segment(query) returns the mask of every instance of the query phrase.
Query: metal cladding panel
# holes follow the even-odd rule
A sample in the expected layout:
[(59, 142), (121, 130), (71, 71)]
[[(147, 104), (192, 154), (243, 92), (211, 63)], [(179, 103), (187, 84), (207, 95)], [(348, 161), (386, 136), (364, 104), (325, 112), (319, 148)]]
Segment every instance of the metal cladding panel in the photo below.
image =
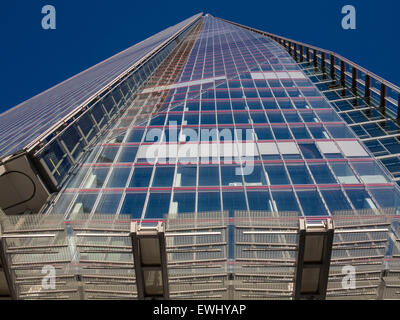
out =
[(92, 67), (44, 92), (24, 102), (0, 115), (0, 157), (6, 156), (21, 150), (51, 127), (56, 124), (78, 108), (91, 97), (132, 67), (137, 62), (166, 41), (180, 30), (197, 19), (202, 14), (198, 14), (189, 18), (174, 26), (170, 27), (159, 33)]

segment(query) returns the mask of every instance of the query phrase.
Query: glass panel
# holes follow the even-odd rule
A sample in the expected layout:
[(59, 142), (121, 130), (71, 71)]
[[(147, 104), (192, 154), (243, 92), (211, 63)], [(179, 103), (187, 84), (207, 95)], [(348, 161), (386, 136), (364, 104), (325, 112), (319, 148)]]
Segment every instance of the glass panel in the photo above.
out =
[(310, 170), (312, 173), (317, 184), (327, 184), (336, 183), (336, 181), (329, 168), (326, 164), (311, 164), (313, 165), (309, 165)]
[(358, 173), (364, 183), (368, 184), (379, 183), (386, 183), (389, 181), (381, 168), (374, 162), (358, 162), (356, 163), (352, 163), (352, 165)]
[(175, 170), (175, 167), (157, 167), (156, 170), (153, 182), (153, 187), (171, 187), (173, 182)]
[(130, 215), (132, 219), (141, 219), (144, 205), (146, 197), (146, 193), (127, 193), (125, 197), (123, 205), (121, 209), (121, 214), (128, 214)]
[(349, 198), (353, 205), (356, 209), (376, 209), (376, 205), (375, 205), (367, 191), (364, 189), (345, 189), (346, 192)]
[(245, 198), (245, 194), (242, 192), (225, 191), (227, 192), (223, 192), (223, 205), (224, 211), (229, 211), (229, 216), (232, 217), (234, 216), (234, 211), (239, 210), (247, 210), (247, 207)]
[(305, 165), (303, 164), (301, 165), (291, 165), (287, 166), (289, 174), (290, 174), (293, 184), (300, 184), (298, 185), (305, 184), (314, 184), (314, 183)]
[(108, 174), (109, 168), (93, 168), (87, 178), (83, 187), (85, 189), (90, 189), (95, 188), (93, 189), (98, 189), (102, 188), (106, 178)]
[(70, 213), (72, 214), (81, 213), (89, 214), (91, 212), (95, 202), (97, 198), (97, 194), (80, 194), (75, 202), (75, 203), (72, 208)]
[(131, 168), (114, 168), (107, 184), (107, 187), (112, 188), (125, 188), (127, 180), (130, 174)]
[(264, 171), (262, 166), (260, 165), (253, 165), (249, 162), (246, 167), (246, 168), (243, 169), (245, 182), (246, 182), (246, 185), (251, 186), (256, 186), (267, 185), (267, 183)]
[(135, 167), (134, 171), (129, 187), (132, 188), (145, 188), (149, 187), (150, 181), (152, 175), (153, 169), (153, 167)]
[(140, 129), (132, 129), (128, 135), (127, 142), (130, 143), (140, 143), (142, 140), (144, 134), (144, 130)]
[(97, 207), (95, 211), (95, 213), (108, 214), (116, 214), (117, 212), (120, 201), (122, 194), (117, 194), (111, 193), (109, 194), (103, 194)]
[(332, 215), (337, 211), (345, 210), (349, 210), (352, 208), (351, 207), (342, 191), (339, 189), (328, 189), (326, 190), (322, 189), (321, 192), (328, 207)]
[(285, 140), (292, 139), (292, 136), (288, 128), (286, 126), (284, 127), (272, 127), (273, 129), (273, 131), (277, 140)]
[(133, 163), (135, 160), (138, 149), (137, 147), (123, 147), (119, 159), (118, 163)]
[(67, 210), (74, 196), (74, 194), (70, 193), (63, 193), (62, 195), (56, 203), (54, 207), (51, 212), (52, 213), (57, 213), (66, 214), (67, 212)]
[(273, 191), (272, 193), (273, 201), (273, 205), (277, 211), (296, 211), (300, 213), (300, 212), (296, 198), (295, 198), (293, 190), (286, 190), (282, 191)]
[(272, 211), (271, 197), (267, 191), (248, 191), (247, 194), (249, 205), (249, 210), (252, 211), (259, 211), (257, 210), (266, 211)]
[(199, 192), (198, 197), (198, 212), (219, 211), (221, 211), (220, 193), (218, 192)]
[(328, 215), (328, 213), (317, 191), (315, 190), (305, 190), (303, 191), (298, 191), (297, 194), (305, 216), (323, 216)]
[(270, 128), (257, 128), (257, 127), (254, 129), (257, 136), (258, 140), (272, 140), (274, 139)]
[(290, 128), (296, 140), (297, 139), (309, 139), (311, 138), (307, 131), (305, 126), (292, 126)]
[(104, 147), (98, 158), (97, 163), (113, 163), (116, 155), (119, 149), (119, 147)]
[(290, 184), (285, 169), (283, 165), (269, 165), (265, 166), (265, 170), (266, 170), (269, 182), (272, 185), (286, 185)]
[(315, 144), (314, 143), (310, 144), (312, 143), (308, 144), (299, 144), (299, 147), (301, 150), (305, 159), (322, 159), (322, 156), (318, 150)]
[(150, 123), (150, 126), (163, 126), (165, 122), (166, 118), (166, 116), (164, 113), (163, 115), (159, 115), (153, 118)]
[(381, 208), (395, 208), (395, 213), (398, 214), (400, 210), (400, 194), (398, 190), (392, 187), (387, 187), (383, 188), (371, 188), (370, 191)]
[(344, 125), (326, 125), (327, 129), (332, 137), (336, 139), (347, 138), (354, 138), (354, 134), (351, 132), (347, 126), (348, 125), (342, 124)]
[(175, 183), (175, 187), (187, 187), (196, 186), (197, 171), (197, 167), (194, 166), (190, 167), (179, 166), (177, 170), (177, 173)]
[(199, 169), (199, 186), (219, 186), (219, 171), (217, 166), (200, 166)]
[(195, 193), (190, 193), (184, 192), (186, 193), (175, 193), (173, 199), (170, 210), (170, 216), (171, 214), (182, 213), (194, 213), (195, 211), (196, 195)]
[(148, 201), (147, 208), (145, 216), (145, 219), (163, 219), (166, 214), (168, 214), (169, 210), (170, 201), (171, 195), (170, 193), (151, 193)]
[(359, 181), (355, 175), (353, 171), (347, 163), (337, 162), (339, 163), (332, 163), (330, 164), (336, 176), (341, 184), (355, 184), (359, 183)]
[(241, 186), (243, 185), (242, 178), (242, 171), (240, 166), (221, 166), (221, 173), (222, 185), (225, 186)]
[(184, 125), (198, 125), (199, 123), (199, 114), (186, 114), (185, 117)]
[(308, 127), (311, 133), (315, 139), (330, 139), (329, 135), (328, 134), (324, 128), (323, 126), (310, 126), (312, 125), (308, 126)]

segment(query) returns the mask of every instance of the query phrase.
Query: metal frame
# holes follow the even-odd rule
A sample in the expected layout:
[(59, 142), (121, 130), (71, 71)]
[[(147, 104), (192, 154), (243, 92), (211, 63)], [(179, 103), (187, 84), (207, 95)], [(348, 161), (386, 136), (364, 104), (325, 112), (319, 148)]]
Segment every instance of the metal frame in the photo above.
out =
[[(132, 222), (130, 235), (132, 240), (133, 253), (136, 276), (136, 282), (139, 300), (160, 299), (169, 300), (169, 286), (167, 265), (168, 267), (165, 235), (165, 226), (161, 221), (156, 228), (143, 228), (136, 222)], [(150, 265), (144, 263), (143, 258), (143, 254), (141, 248), (141, 241), (146, 239), (151, 239), (158, 240), (159, 246), (152, 247), (147, 249), (154, 252), (159, 251), (160, 259), (160, 264)], [(162, 276), (162, 295), (154, 295), (148, 294), (146, 289), (145, 274), (146, 271), (152, 271), (161, 272)]]
[[(294, 294), (295, 300), (308, 299), (314, 299), (323, 300), (326, 298), (332, 249), (333, 244), (334, 228), (331, 218), (324, 221), (323, 220), (321, 225), (309, 224), (303, 218), (300, 223), (298, 250), (296, 269), (296, 276)], [(323, 237), (320, 257), (319, 261), (311, 260), (307, 261), (307, 256), (309, 256), (314, 248), (313, 246), (308, 246), (311, 237), (316, 237), (321, 236)], [(315, 274), (318, 272), (318, 281), (316, 284), (317, 290), (314, 292), (310, 292), (304, 288), (304, 282), (308, 280), (312, 281), (308, 270)]]

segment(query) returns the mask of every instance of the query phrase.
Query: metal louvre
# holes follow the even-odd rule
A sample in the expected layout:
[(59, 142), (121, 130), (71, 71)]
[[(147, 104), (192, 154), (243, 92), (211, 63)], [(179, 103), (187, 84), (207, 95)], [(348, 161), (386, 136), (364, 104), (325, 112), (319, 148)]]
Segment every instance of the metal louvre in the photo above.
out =
[(235, 299), (289, 299), (293, 297), (293, 292), (295, 276), (295, 269), (297, 250), (299, 219), (297, 212), (279, 212), (279, 217), (276, 213), (262, 211), (258, 212), (254, 212), (236, 211), (235, 216), (235, 263), (234, 267), (235, 283)]
[[(306, 219), (299, 217), (297, 212), (236, 211), (233, 217), (229, 219), (229, 212), (212, 212), (171, 215), (165, 217), (165, 250), (167, 265), (169, 299), (295, 299), (296, 276), (302, 222), (317, 226), (321, 219)], [(11, 280), (13, 297), (17, 299), (35, 300), (40, 299), (99, 300), (112, 299), (138, 299), (137, 282), (132, 244), (131, 221), (129, 216), (91, 215), (78, 214), (70, 220), (64, 221), (64, 215), (53, 214), (48, 216), (1, 217), (2, 230), (1, 237), (6, 260), (4, 265)], [(399, 299), (400, 284), (400, 245), (398, 217), (392, 208), (384, 210), (339, 211), (333, 216), (334, 233), (326, 299)], [(56, 268), (55, 288), (45, 289), (42, 282), (49, 266)], [(355, 287), (349, 286), (348, 270), (342, 268), (353, 267)], [(154, 224), (141, 222), (141, 227), (144, 231), (152, 229)]]
[[(387, 209), (380, 212), (373, 210), (359, 210), (355, 215), (353, 211), (341, 211), (335, 213), (335, 233), (332, 251), (331, 263), (327, 293), (327, 299), (373, 299), (382, 298), (381, 287), (386, 267), (385, 260), (391, 257), (387, 256), (392, 223), (393, 223), (394, 209)], [(354, 272), (354, 286), (349, 282), (347, 286), (343, 281), (352, 280), (349, 278), (344, 278), (350, 270)]]
[(166, 232), (170, 294), (171, 299), (197, 299), (201, 298), (218, 299), (229, 299), (228, 292), (228, 244), (229, 240), (228, 227), (229, 212), (203, 212), (201, 213), (193, 213), (174, 215), (166, 217)]

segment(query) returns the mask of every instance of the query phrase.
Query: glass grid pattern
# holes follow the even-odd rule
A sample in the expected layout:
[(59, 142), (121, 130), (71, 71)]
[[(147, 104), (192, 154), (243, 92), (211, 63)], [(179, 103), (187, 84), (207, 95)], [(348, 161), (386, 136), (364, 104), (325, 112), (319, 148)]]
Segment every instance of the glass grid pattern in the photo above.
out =
[[(397, 203), (399, 191), (386, 172), (364, 148), (347, 124), (316, 87), (304, 74), (288, 53), (270, 39), (206, 15), (201, 33), (189, 36), (180, 44), (181, 49), (188, 41), (196, 41), (177, 77), (176, 68), (170, 77), (172, 63), (163, 64), (133, 101), (132, 105), (108, 133), (108, 137), (99, 143), (85, 162), (79, 164), (77, 175), (70, 179), (51, 210), (69, 215), (80, 213), (130, 214), (132, 219), (148, 221), (162, 220), (165, 214), (173, 215), (189, 212), (228, 211), (231, 218), (236, 210), (295, 211), (301, 216), (321, 216), (334, 215), (334, 211), (385, 208), (389, 196), (392, 203)], [(173, 157), (154, 163), (141, 157), (141, 149), (155, 144), (159, 147), (175, 145), (196, 146), (206, 144), (217, 148), (222, 142), (251, 143), (256, 149), (255, 156), (249, 160), (240, 155), (232, 165), (217, 154), (205, 161), (196, 155), (189, 166)], [(244, 172), (248, 163), (255, 167), (250, 176)], [(158, 132), (158, 140), (151, 139), (154, 132)], [(391, 194), (378, 191), (391, 189)], [(354, 146), (362, 151), (354, 152)]]

